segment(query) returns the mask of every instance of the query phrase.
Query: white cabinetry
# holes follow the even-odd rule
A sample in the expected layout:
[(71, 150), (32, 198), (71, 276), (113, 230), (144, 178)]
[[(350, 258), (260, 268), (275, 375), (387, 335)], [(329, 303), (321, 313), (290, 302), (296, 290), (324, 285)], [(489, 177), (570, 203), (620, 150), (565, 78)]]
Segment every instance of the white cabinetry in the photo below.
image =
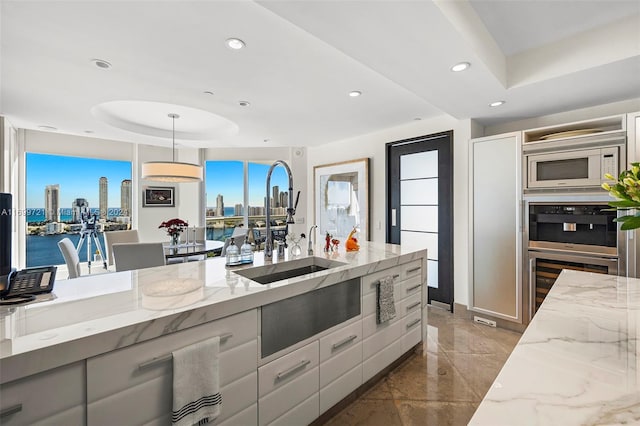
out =
[[(628, 163), (640, 162), (640, 111), (627, 115), (627, 129), (628, 133), (627, 146), (627, 153)], [(640, 278), (640, 228), (633, 231), (626, 231), (625, 235), (627, 239), (627, 276)]]
[(85, 382), (84, 361), (81, 361), (1, 385), (0, 390), (0, 422), (3, 426), (22, 425), (85, 425)]
[[(363, 311), (363, 382), (366, 382), (416, 344), (421, 340), (422, 318), (422, 295), (424, 280), (421, 261), (415, 261), (410, 263), (387, 269), (364, 277), (362, 281)], [(377, 324), (376, 317), (376, 288), (379, 281), (390, 275), (394, 280), (394, 298), (396, 309), (396, 316), (391, 320), (381, 324)]]
[(257, 313), (254, 309), (98, 356), (87, 359), (87, 417), (89, 425), (142, 424), (169, 424), (172, 404), (172, 361), (167, 355), (172, 351), (211, 337), (231, 334), (228, 338), (221, 339), (219, 359), (220, 384), (223, 401), (221, 416), (212, 424), (257, 424), (256, 394), (257, 382)]
[(469, 305), (471, 310), (516, 322), (522, 323), (522, 296), (521, 273), (522, 245), (522, 214), (521, 209), (522, 180), (521, 133), (512, 133), (471, 140), (470, 150), (470, 239), (469, 243), (470, 255), (470, 298)]

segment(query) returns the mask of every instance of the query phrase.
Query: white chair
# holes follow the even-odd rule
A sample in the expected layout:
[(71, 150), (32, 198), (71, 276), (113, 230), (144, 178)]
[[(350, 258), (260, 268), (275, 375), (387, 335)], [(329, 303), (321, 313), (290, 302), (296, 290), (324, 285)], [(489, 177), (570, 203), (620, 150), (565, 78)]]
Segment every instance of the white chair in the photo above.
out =
[(79, 277), (81, 275), (80, 260), (75, 247), (72, 242), (69, 238), (65, 238), (58, 242), (59, 248), (62, 254), (68, 269), (68, 278), (71, 279)]
[(157, 243), (116, 243), (112, 246), (114, 257), (116, 271), (125, 271), (165, 265), (165, 258), (163, 244), (159, 242)]
[(114, 264), (113, 257), (113, 252), (112, 248), (113, 244), (120, 243), (134, 243), (139, 242), (138, 230), (124, 230), (122, 231), (110, 231), (104, 232), (104, 237), (106, 249), (106, 254), (108, 261), (108, 265), (111, 266)]

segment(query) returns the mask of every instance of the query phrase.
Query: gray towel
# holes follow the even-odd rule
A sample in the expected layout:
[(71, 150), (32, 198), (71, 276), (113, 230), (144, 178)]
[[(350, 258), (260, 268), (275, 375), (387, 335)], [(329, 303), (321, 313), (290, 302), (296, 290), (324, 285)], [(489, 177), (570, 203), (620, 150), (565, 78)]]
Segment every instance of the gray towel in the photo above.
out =
[(394, 285), (393, 277), (388, 276), (379, 280), (377, 287), (377, 314), (376, 318), (378, 324), (386, 322), (394, 318), (396, 313), (394, 299), (393, 295)]

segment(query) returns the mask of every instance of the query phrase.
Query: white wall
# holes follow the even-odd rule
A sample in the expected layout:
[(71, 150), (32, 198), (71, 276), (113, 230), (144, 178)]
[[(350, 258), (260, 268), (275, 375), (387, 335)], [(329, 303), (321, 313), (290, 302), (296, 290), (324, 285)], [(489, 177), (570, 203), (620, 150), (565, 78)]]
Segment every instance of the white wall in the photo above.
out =
[(449, 116), (440, 116), (432, 119), (416, 121), (400, 126), (373, 133), (331, 143), (308, 149), (308, 169), (307, 183), (310, 195), (307, 199), (310, 224), (313, 217), (313, 166), (327, 164), (366, 157), (370, 158), (370, 188), (369, 192), (371, 235), (371, 240), (377, 242), (385, 242), (386, 221), (385, 216), (386, 203), (385, 190), (386, 181), (385, 164), (385, 143), (450, 130), (454, 130), (454, 209), (452, 213), (454, 217), (454, 302), (466, 305), (468, 300), (468, 254), (467, 250), (468, 228), (468, 143), (471, 137), (475, 137), (480, 129), (470, 120), (457, 120)]

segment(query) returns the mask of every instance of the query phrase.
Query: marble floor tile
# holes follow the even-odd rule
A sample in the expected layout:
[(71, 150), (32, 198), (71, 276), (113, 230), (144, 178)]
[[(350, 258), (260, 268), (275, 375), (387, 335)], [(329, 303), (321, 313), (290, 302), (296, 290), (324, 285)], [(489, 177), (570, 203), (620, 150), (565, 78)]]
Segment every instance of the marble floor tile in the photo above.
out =
[(443, 352), (435, 353), (428, 352), (423, 355), (417, 355), (411, 358), (407, 362), (390, 373), (388, 377), (388, 384), (394, 399), (426, 400), (441, 401), (463, 401), (472, 402), (479, 401), (479, 396), (473, 392), (462, 376), (457, 372)]
[(471, 354), (456, 352), (445, 353), (454, 367), (460, 374), (475, 393), (482, 399), (491, 386), (508, 357), (506, 354)]
[(370, 399), (374, 400), (378, 399), (385, 399), (390, 400), (394, 398), (389, 387), (386, 376), (376, 384), (370, 389), (363, 394), (360, 398), (363, 399)]
[(358, 399), (328, 421), (325, 425), (332, 426), (401, 426), (403, 425), (393, 400), (374, 400)]
[(404, 400), (400, 401), (395, 401), (403, 426), (460, 426), (467, 425), (477, 407), (478, 403), (459, 402), (419, 401)]

